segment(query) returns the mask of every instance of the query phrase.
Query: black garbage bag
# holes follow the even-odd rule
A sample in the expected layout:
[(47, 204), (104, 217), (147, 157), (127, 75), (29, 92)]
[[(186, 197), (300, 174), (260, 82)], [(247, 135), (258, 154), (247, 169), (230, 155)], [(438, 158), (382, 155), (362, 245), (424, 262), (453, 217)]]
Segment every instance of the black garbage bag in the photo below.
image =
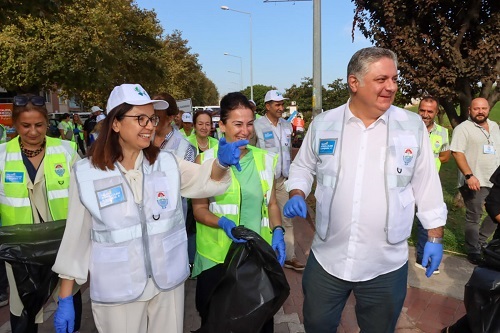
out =
[(66, 220), (62, 220), (46, 223), (0, 227), (0, 258), (11, 264), (19, 295), (24, 307), (15, 332), (24, 332), (30, 329), (34, 323), (36, 315), (49, 298), (58, 282), (58, 276), (51, 269), (55, 261), (64, 231)]
[(247, 243), (237, 243), (233, 242), (225, 259), (224, 266), (226, 273), (215, 288), (209, 300), (209, 314), (206, 322), (196, 333), (254, 333), (259, 332), (264, 324), (273, 317), (288, 297), (290, 289), (282, 268), (276, 258), (276, 254), (272, 248), (260, 235), (249, 229), (240, 226), (233, 230), (233, 235), (238, 238), (246, 239)]
[(495, 270), (500, 271), (500, 239), (492, 239), (483, 249), (484, 266), (491, 268)]
[(500, 333), (500, 272), (484, 267), (476, 267), (471, 277), (465, 287), (464, 300), (469, 326), (473, 333)]

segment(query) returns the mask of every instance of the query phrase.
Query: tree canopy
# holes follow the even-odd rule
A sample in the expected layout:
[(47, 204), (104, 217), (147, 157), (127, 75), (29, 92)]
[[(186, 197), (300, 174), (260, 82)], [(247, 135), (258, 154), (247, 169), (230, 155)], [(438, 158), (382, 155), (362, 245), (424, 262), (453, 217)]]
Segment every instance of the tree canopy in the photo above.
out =
[(14, 6), (12, 1), (5, 0), (10, 19), (0, 22), (0, 85), (10, 91), (23, 92), (37, 92), (43, 89), (61, 90), (63, 94), (76, 97), (85, 105), (103, 105), (113, 86), (125, 83), (140, 82), (151, 95), (161, 90), (171, 93), (177, 99), (192, 97), (200, 103), (217, 101), (218, 95), (215, 85), (207, 78), (198, 62), (198, 55), (190, 53), (187, 40), (183, 40), (180, 32), (176, 31), (170, 35), (164, 35), (154, 11), (141, 9), (131, 0), (76, 0), (66, 1), (46, 0), (38, 2), (32, 9), (27, 6)]
[[(500, 74), (500, 0), (472, 0), (468, 1), (448, 0), (352, 0), (356, 7), (353, 25), (358, 27), (364, 36), (368, 38), (378, 46), (393, 50), (398, 56), (402, 92), (409, 97), (419, 97), (425, 94), (430, 94), (438, 98), (454, 127), (467, 118), (467, 109), (472, 99), (479, 96), (487, 99), (491, 107), (500, 99), (500, 92), (497, 87)], [(455, 110), (460, 105), (460, 114)]]

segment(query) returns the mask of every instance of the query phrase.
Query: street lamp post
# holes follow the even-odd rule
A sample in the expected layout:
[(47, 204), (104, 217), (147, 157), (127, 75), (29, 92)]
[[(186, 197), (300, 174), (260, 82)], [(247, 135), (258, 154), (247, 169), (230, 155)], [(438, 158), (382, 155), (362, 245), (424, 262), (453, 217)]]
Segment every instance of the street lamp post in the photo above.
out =
[(226, 52), (224, 54), (225, 56), (229, 56), (239, 58), (240, 64), (240, 80), (241, 90), (243, 90), (243, 76), (242, 61), (242, 57), (230, 54)]
[(228, 6), (221, 6), (220, 8), (223, 10), (228, 10), (240, 13), (249, 15), (250, 21), (250, 90), (251, 98), (253, 101), (253, 71), (252, 42), (252, 16), (250, 12), (241, 11), (229, 8)]
[(243, 90), (243, 86), (242, 82), (241, 73), (236, 72), (232, 71), (228, 71), (230, 70), (226, 71), (229, 73), (236, 74), (240, 76), (240, 89)]

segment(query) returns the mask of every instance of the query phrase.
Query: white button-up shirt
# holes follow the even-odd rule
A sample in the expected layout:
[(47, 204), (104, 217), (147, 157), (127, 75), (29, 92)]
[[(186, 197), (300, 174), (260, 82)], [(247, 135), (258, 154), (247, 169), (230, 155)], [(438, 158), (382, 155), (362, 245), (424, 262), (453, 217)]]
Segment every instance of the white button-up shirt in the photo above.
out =
[[(368, 127), (345, 106), (345, 122), (341, 146), (341, 166), (337, 186), (330, 213), (330, 231), (325, 241), (321, 240), (316, 233), (313, 241), (312, 249), (317, 260), (329, 274), (346, 281), (365, 281), (396, 270), (404, 265), (408, 259), (408, 244), (404, 241), (397, 244), (388, 244), (385, 228), (387, 222), (388, 206), (384, 173), (384, 169), (387, 151), (388, 121), (388, 111)], [(430, 143), (426, 142), (421, 147), (421, 152), (416, 162), (415, 171), (411, 182), (424, 182), (425, 186), (414, 187), (414, 195), (420, 211), (432, 210), (443, 203), (442, 192), (437, 172), (432, 173), (432, 179), (428, 179), (429, 171), (424, 166), (434, 164)], [(310, 190), (304, 187), (304, 179), (310, 178), (310, 168), (317, 162), (300, 160), (301, 156), (314, 156), (307, 153), (299, 154), (293, 163), (290, 177), (287, 183), (287, 190), (302, 189), (307, 196)], [(312, 136), (306, 136), (301, 149), (309, 149), (313, 145), (309, 141)], [(427, 181), (435, 182), (428, 186)]]

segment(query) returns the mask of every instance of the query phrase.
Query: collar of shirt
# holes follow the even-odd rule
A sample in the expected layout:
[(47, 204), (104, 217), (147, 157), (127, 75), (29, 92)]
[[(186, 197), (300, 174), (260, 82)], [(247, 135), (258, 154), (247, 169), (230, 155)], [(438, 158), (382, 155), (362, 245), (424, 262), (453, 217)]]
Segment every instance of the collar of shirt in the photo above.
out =
[(349, 107), (349, 103), (346, 103), (345, 109), (344, 112), (344, 116), (345, 122), (343, 123), (347, 125), (350, 122), (354, 122), (358, 123), (367, 129), (372, 128), (378, 124), (378, 123), (383, 122), (386, 124), (388, 123), (390, 108), (368, 127), (366, 128), (360, 118), (356, 117), (352, 112)]
[(174, 134), (175, 128), (173, 128), (172, 131), (169, 132), (165, 137), (163, 141), (160, 146), (160, 149), (163, 149), (168, 141), (171, 139)]
[(135, 203), (139, 204), (142, 200), (142, 184), (143, 174), (141, 169), (143, 160), (143, 154), (142, 149), (138, 155), (135, 162), (134, 168), (130, 170), (126, 170), (120, 162), (116, 163), (118, 167), (129, 184), (131, 190), (133, 194)]

